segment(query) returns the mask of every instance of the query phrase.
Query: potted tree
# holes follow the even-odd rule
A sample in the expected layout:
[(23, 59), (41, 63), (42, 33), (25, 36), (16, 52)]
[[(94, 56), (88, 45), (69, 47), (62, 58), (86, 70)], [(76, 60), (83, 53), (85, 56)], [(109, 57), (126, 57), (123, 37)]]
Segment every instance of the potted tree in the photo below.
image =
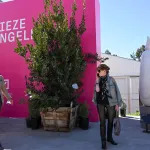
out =
[[(74, 127), (75, 123), (77, 108), (77, 99), (81, 93), (81, 85), (82, 87), (81, 79), (86, 66), (85, 58), (82, 52), (81, 41), (81, 36), (86, 30), (85, 26), (85, 22), (84, 9), (83, 11), (81, 23), (77, 27), (75, 18), (77, 7), (75, 1), (73, 4), (71, 17), (68, 20), (68, 15), (65, 13), (63, 5), (62, 0), (57, 1), (55, 0), (45, 0), (44, 12), (40, 14), (38, 18), (33, 20), (34, 27), (33, 28), (33, 37), (34, 45), (30, 44), (23, 45), (18, 39), (18, 46), (14, 51), (23, 57), (28, 65), (30, 72), (27, 82), (27, 92), (30, 93), (34, 100), (38, 97), (38, 104), (36, 108), (38, 111), (40, 108), (42, 122), (45, 130), (62, 131), (70, 131)], [(75, 83), (79, 86), (79, 90), (74, 90), (71, 86)]]
[(30, 117), (26, 118), (26, 124), (27, 128), (32, 128), (33, 130), (38, 129), (41, 127), (41, 118), (40, 113), (38, 108), (36, 108), (38, 101), (39, 103), (38, 99), (30, 99), (28, 102), (29, 112), (29, 116)]
[(38, 99), (33, 99), (29, 101), (30, 105), (29, 103), (30, 107), (29, 105), (30, 109), (29, 107), (30, 111), (30, 115), (31, 123), (31, 127), (34, 131), (34, 129), (39, 129), (41, 126), (41, 118), (40, 114), (39, 109), (36, 108), (36, 104), (34, 104), (38, 102)]
[(87, 130), (89, 127), (89, 118), (88, 117), (89, 113), (88, 108), (86, 103), (81, 104), (79, 106), (79, 110), (78, 114), (79, 118), (79, 127), (84, 130)]

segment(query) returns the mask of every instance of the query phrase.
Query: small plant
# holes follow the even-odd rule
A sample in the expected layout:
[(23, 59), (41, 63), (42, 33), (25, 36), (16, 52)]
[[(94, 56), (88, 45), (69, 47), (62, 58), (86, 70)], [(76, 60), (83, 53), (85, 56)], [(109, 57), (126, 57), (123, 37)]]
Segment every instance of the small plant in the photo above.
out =
[(79, 105), (78, 116), (78, 124), (81, 129), (86, 130), (89, 128), (89, 119), (88, 115), (89, 115), (88, 107), (86, 103), (81, 104)]
[(140, 112), (138, 111), (137, 111), (134, 113), (127, 114), (130, 116), (140, 116)]
[(33, 99), (28, 101), (29, 105), (29, 113), (31, 118), (38, 118), (40, 116), (40, 112), (39, 105), (41, 105), (37, 103), (41, 102), (37, 99)]
[(120, 109), (126, 110), (127, 106), (125, 102), (123, 100), (122, 105)]
[(84, 103), (85, 104), (80, 104), (79, 107), (79, 117), (86, 118), (88, 118), (89, 113), (87, 105)]

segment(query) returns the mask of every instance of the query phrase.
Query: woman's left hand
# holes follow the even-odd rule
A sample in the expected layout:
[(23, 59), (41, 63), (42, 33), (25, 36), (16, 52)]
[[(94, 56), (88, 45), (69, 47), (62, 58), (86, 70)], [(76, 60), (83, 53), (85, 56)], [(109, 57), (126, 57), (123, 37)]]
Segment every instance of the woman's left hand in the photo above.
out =
[(119, 106), (117, 105), (116, 104), (115, 109), (118, 113), (119, 109)]

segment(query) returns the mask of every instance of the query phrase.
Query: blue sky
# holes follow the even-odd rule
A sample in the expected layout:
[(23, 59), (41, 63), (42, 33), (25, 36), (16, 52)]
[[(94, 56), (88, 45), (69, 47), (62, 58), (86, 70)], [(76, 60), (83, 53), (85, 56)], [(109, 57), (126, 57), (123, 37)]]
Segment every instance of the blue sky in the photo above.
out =
[(112, 53), (113, 54), (117, 54), (118, 56), (127, 57), (129, 58), (131, 53), (141, 46), (141, 45), (146, 43), (146, 41), (148, 34), (150, 37), (150, 0), (100, 0), (101, 10), (101, 44), (102, 52), (103, 52), (107, 49), (109, 49)]

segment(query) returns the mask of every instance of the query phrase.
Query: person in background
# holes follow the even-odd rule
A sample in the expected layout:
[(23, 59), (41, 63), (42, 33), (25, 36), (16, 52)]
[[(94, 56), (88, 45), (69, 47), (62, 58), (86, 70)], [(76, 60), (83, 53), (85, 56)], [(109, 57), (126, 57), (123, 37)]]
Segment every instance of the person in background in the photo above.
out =
[[(102, 145), (102, 149), (107, 149), (106, 140), (112, 144), (113, 145), (117, 145), (112, 136), (113, 130), (113, 121), (116, 115), (116, 110), (118, 113), (119, 109), (119, 105), (120, 107), (122, 104), (122, 100), (121, 95), (116, 82), (113, 77), (111, 77), (109, 76), (109, 72), (110, 68), (106, 65), (105, 64), (101, 64), (97, 69), (97, 73), (95, 89), (94, 97), (94, 101), (97, 105), (97, 108), (100, 120), (100, 133)], [(106, 114), (108, 118), (107, 131), (107, 140), (106, 137)]]
[[(7, 102), (10, 104), (14, 104), (13, 103), (12, 99), (7, 90), (5, 86), (5, 84), (4, 79), (2, 75), (0, 75), (0, 111), (3, 105), (4, 101), (3, 95), (4, 96), (7, 98)], [(1, 150), (5, 149), (3, 148), (0, 142), (0, 150)]]

